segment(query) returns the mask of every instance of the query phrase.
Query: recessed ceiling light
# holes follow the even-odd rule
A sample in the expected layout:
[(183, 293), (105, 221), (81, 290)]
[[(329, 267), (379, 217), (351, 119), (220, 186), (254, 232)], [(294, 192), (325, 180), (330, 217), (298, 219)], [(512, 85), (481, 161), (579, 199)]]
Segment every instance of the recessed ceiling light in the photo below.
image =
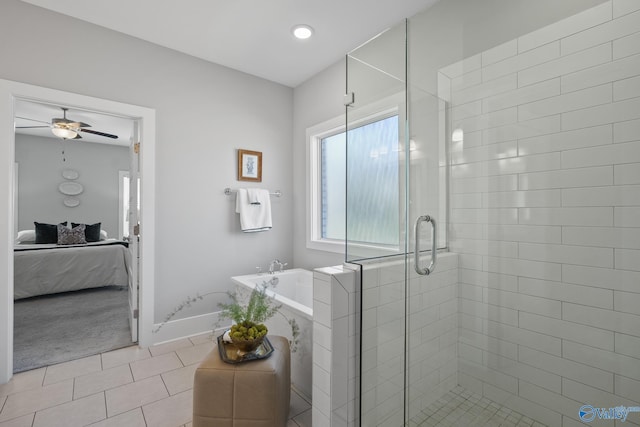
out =
[(301, 24), (293, 27), (291, 31), (296, 38), (304, 40), (310, 38), (313, 34), (313, 28), (307, 25)]

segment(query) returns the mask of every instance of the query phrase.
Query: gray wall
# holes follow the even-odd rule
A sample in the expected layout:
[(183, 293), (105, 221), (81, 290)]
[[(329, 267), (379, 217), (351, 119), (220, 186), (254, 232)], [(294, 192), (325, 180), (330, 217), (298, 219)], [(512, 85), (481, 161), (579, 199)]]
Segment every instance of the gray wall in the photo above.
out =
[[(63, 162), (62, 150), (63, 142), (59, 139), (16, 134), (15, 159), (19, 166), (18, 189), (18, 230), (34, 229), (33, 221), (55, 223), (65, 220), (90, 224), (101, 222), (101, 229), (107, 231), (110, 237), (118, 237), (119, 170), (129, 170), (129, 147), (72, 141), (64, 142), (66, 161)], [(66, 196), (59, 192), (58, 185), (66, 180), (61, 176), (64, 169), (73, 169), (79, 173), (79, 178), (74, 180), (84, 187), (83, 193), (74, 197), (81, 201), (78, 207), (67, 207), (62, 203)]]
[(293, 160), (294, 190), (296, 196), (294, 200), (294, 221), (293, 225), (294, 247), (294, 264), (299, 267), (306, 268), (335, 265), (343, 263), (345, 258), (343, 254), (314, 250), (306, 248), (307, 197), (309, 192), (308, 169), (308, 149), (309, 143), (306, 139), (306, 129), (325, 121), (344, 114), (343, 96), (345, 85), (345, 61), (342, 60), (320, 73), (315, 77), (296, 87), (294, 94)]
[[(230, 276), (253, 272), (258, 264), (264, 269), (272, 258), (292, 261), (292, 174), (291, 169), (292, 89), (287, 87), (204, 61), (84, 22), (15, 0), (6, 0), (0, 7), (0, 57), (4, 58), (0, 78), (22, 82), (156, 109), (156, 202), (155, 317), (158, 322), (186, 297), (230, 288)], [(274, 229), (263, 233), (244, 234), (239, 231), (239, 221), (234, 211), (234, 198), (223, 195), (225, 186), (237, 187), (242, 184), (236, 181), (236, 151), (239, 147), (263, 152), (263, 182), (258, 186), (283, 192), (283, 197), (272, 201)], [(183, 317), (216, 310), (216, 298), (210, 298), (180, 315)], [(74, 58), (71, 66), (67, 55), (60, 55), (60, 45)]]

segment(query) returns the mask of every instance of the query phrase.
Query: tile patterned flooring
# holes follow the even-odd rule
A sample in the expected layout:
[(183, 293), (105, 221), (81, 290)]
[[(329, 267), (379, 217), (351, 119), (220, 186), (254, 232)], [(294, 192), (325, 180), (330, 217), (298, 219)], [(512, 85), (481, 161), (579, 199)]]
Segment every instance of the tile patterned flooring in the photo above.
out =
[(498, 404), (485, 397), (474, 394), (462, 387), (458, 386), (423, 411), (417, 420), (410, 421), (409, 426), (414, 427), (467, 427), (471, 426), (478, 427), (545, 427), (543, 424)]
[[(112, 427), (191, 427), (193, 375), (199, 363), (214, 346), (211, 333), (147, 348), (129, 347), (56, 365), (16, 374), (8, 384), (0, 385), (0, 427), (70, 427), (77, 426)], [(286, 427), (311, 427), (311, 404), (293, 389), (291, 395), (290, 418)]]
[[(16, 374), (8, 384), (0, 385), (0, 427), (68, 427), (81, 426), (104, 427), (191, 427), (193, 375), (199, 363), (214, 347), (211, 334), (206, 334), (143, 349), (134, 346), (30, 371)], [(409, 422), (410, 427), (463, 427), (474, 426), (497, 427), (545, 427), (538, 422), (480, 396), (471, 393), (458, 386), (423, 411), (419, 418)], [(290, 418), (286, 427), (312, 427), (311, 403), (292, 389), (290, 408)]]

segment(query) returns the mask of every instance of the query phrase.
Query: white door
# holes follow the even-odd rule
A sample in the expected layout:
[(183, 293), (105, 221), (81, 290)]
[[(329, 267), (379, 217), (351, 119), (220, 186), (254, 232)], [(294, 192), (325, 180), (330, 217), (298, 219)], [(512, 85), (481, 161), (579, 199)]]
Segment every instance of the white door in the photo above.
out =
[(139, 247), (140, 243), (139, 226), (139, 212), (140, 202), (139, 191), (140, 187), (139, 182), (139, 129), (138, 122), (135, 120), (133, 124), (134, 128), (132, 142), (130, 146), (129, 194), (128, 229), (130, 258), (129, 279), (129, 316), (132, 341), (135, 342), (138, 340), (138, 316), (139, 310), (138, 303), (139, 281)]

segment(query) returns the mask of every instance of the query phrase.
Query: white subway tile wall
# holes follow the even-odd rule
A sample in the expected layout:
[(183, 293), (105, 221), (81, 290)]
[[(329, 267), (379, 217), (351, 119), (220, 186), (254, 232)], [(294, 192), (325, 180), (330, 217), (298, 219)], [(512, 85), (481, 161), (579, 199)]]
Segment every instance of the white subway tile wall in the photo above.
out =
[(408, 366), (409, 374), (407, 388), (408, 418), (417, 423), (428, 418), (427, 408), (457, 386), (458, 298), (458, 261), (456, 253), (441, 254), (434, 274), (419, 277), (414, 271), (410, 272), (408, 286), (405, 290), (405, 269), (403, 261), (365, 264), (363, 269), (362, 374), (362, 425), (373, 426), (402, 425), (404, 417), (405, 355), (405, 300), (409, 302), (408, 322), (409, 338), (407, 342)]
[[(452, 160), (450, 249), (459, 254), (458, 317), (458, 384), (538, 421), (555, 426), (580, 426), (578, 408), (589, 403), (595, 407), (640, 406), (640, 177), (640, 2), (636, 0), (613, 0), (440, 70), (453, 81), (443, 98), (452, 100), (452, 129), (463, 128), (465, 141), (451, 143)], [(640, 414), (630, 413), (626, 423), (640, 426)]]
[[(359, 325), (356, 320), (356, 315), (360, 310), (359, 274), (355, 271), (340, 266), (317, 269), (314, 272), (314, 291), (313, 308), (314, 312), (312, 389), (312, 424), (320, 426), (354, 426), (359, 418), (356, 391), (356, 385), (360, 378), (356, 371), (357, 361), (357, 344), (359, 340)], [(325, 314), (319, 317), (315, 314), (318, 308)], [(366, 298), (370, 294), (365, 290), (364, 294)]]
[(313, 393), (313, 424), (323, 426), (354, 426), (359, 418), (357, 384), (361, 381), (356, 368), (361, 362), (362, 378), (360, 396), (362, 403), (362, 425), (373, 426), (402, 425), (404, 417), (404, 392), (406, 373), (404, 369), (405, 349), (405, 301), (409, 301), (408, 325), (409, 329), (408, 352), (409, 371), (408, 384), (409, 414), (413, 420), (427, 419), (429, 415), (427, 408), (457, 386), (458, 306), (458, 255), (450, 253), (440, 255), (437, 270), (429, 276), (419, 276), (413, 271), (405, 288), (405, 268), (403, 260), (365, 264), (362, 270), (362, 353), (357, 349), (360, 311), (359, 303), (360, 295), (358, 274), (345, 268), (316, 269), (314, 275), (314, 306), (328, 306), (333, 315), (328, 326), (325, 318), (314, 318)]

